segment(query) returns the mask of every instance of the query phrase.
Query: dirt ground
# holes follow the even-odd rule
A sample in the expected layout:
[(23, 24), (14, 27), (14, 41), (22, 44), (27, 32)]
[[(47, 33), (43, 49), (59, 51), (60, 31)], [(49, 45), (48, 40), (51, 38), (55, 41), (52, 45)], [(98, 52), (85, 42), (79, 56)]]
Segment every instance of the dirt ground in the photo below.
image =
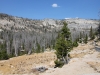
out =
[[(65, 65), (61, 68), (53, 68), (54, 66), (54, 60), (56, 60), (56, 56), (54, 52), (48, 52), (36, 54), (29, 55), (25, 55), (17, 57), (12, 58), (8, 60), (4, 60), (0, 61), (0, 73), (4, 75), (7, 74), (5, 75), (11, 74), (15, 74), (24, 75), (22, 74), (29, 75), (100, 75), (100, 54), (99, 50), (96, 50), (98, 48), (99, 49), (100, 49), (99, 46), (100, 48), (100, 42), (96, 43), (99, 45), (97, 46), (94, 46), (93, 41), (91, 41), (87, 44), (79, 44), (79, 46), (73, 49), (70, 53), (71, 58), (68, 64)], [(31, 72), (32, 68), (36, 67), (40, 67), (38, 66), (44, 66), (48, 68), (48, 70), (43, 73), (33, 73)], [(96, 48), (94, 47), (98, 47)]]
[(55, 66), (54, 65), (53, 61), (56, 59), (56, 54), (55, 56), (54, 52), (46, 52), (44, 53), (35, 54), (29, 55), (25, 55), (12, 58), (11, 58), (8, 60), (4, 60), (0, 61), (0, 72), (4, 74), (21, 74), (30, 73), (31, 69), (39, 66), (51, 67)]
[[(39, 74), (42, 75), (100, 75), (100, 53), (97, 49), (96, 51), (93, 41), (88, 42), (90, 43), (84, 44), (79, 44), (79, 46), (73, 49), (70, 53), (71, 58), (68, 64), (65, 65), (61, 68), (51, 69), (45, 72), (46, 73)], [(100, 48), (98, 47), (100, 47), (99, 43), (100, 45), (100, 42), (97, 43), (99, 46), (97, 46), (99, 49), (100, 51)]]

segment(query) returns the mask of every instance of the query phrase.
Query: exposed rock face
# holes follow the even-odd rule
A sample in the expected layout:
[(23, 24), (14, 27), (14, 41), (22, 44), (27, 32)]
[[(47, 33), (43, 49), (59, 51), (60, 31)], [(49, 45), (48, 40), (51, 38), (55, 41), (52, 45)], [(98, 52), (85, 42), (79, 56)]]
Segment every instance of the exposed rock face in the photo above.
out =
[(46, 26), (48, 30), (52, 30), (53, 28), (57, 28), (58, 30), (61, 29), (62, 25), (63, 27), (63, 21), (66, 21), (68, 24), (70, 29), (76, 28), (74, 29), (78, 30), (76, 29), (80, 30), (82, 29), (82, 30), (86, 29), (87, 30), (92, 26), (94, 28), (96, 28), (98, 24), (98, 20), (83, 19), (76, 18), (74, 19), (66, 19), (62, 20), (50, 19), (37, 20), (33, 19), (35, 20), (19, 17), (11, 16), (7, 14), (2, 14), (1, 12), (0, 17), (0, 27), (4, 28), (5, 29), (12, 30), (10, 29), (14, 30), (12, 29), (21, 30), (19, 29), (24, 30), (36, 30)]

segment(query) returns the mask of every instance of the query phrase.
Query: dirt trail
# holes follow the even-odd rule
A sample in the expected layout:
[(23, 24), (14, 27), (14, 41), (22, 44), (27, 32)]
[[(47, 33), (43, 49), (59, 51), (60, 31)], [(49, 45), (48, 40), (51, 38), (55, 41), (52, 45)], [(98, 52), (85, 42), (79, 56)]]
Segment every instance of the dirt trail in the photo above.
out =
[[(42, 74), (39, 75), (100, 75), (100, 52), (96, 51), (94, 45), (91, 43), (94, 41), (91, 41), (87, 44), (81, 45), (81, 44), (76, 48), (73, 49), (70, 53), (71, 57), (72, 57), (68, 64), (64, 65), (63, 68), (58, 68), (49, 70)], [(98, 44), (100, 44), (99, 42)]]

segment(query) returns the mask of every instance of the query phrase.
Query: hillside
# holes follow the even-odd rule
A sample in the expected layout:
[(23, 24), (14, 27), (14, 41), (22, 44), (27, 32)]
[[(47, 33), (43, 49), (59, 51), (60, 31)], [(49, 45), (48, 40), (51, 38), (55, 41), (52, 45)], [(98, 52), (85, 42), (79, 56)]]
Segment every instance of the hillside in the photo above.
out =
[[(68, 23), (68, 26), (71, 32), (72, 36), (73, 39), (77, 37), (81, 31), (82, 32), (85, 32), (85, 34), (89, 34), (89, 31), (92, 25), (92, 27), (95, 31), (95, 27), (96, 29), (97, 27), (99, 23), (99, 22), (98, 20), (90, 19), (73, 18), (67, 19), (59, 19), (61, 20), (57, 19), (59, 20), (55, 19), (40, 19), (42, 20), (35, 19), (31, 19), (19, 17), (17, 17), (6, 14), (1, 13), (0, 16), (0, 22), (1, 32), (3, 28), (4, 31), (4, 29), (9, 30), (16, 32), (21, 31), (29, 31), (33, 32), (34, 30), (34, 33), (41, 33), (41, 34), (46, 32), (53, 33), (55, 32), (56, 35), (58, 31), (59, 32), (63, 25), (63, 23), (64, 21)], [(76, 34), (77, 36), (75, 36)]]
[[(72, 41), (75, 41), (78, 37), (79, 39), (80, 34), (85, 37), (87, 33), (88, 37), (89, 35), (89, 33), (91, 26), (93, 30), (93, 32), (95, 32), (99, 22), (97, 21), (99, 20), (85, 19), (76, 18), (72, 19), (64, 19), (60, 20), (52, 19), (43, 19), (41, 20), (31, 19), (19, 17), (8, 15), (9, 14), (0, 13), (0, 39), (1, 47), (3, 46), (6, 48), (4, 49), (3, 50), (6, 50), (6, 53), (11, 56), (18, 56), (24, 54), (30, 54), (34, 52), (38, 53), (39, 52), (44, 52), (46, 48), (50, 48), (53, 49), (55, 45), (55, 42), (59, 32), (61, 29), (63, 25), (63, 23), (64, 21), (68, 23), (68, 26), (70, 30), (71, 34)], [(2, 49), (0, 50), (2, 51)]]
[[(98, 24), (98, 20), (88, 19), (73, 18), (69, 19), (55, 20), (57, 19), (41, 19), (43, 20), (31, 19), (25, 18), (12, 16), (7, 14), (0, 13), (0, 24), (1, 28), (7, 29), (10, 30), (16, 29), (14, 30), (21, 30), (19, 29), (24, 30), (30, 30), (30, 31), (34, 30), (35, 31), (44, 27), (45, 27), (49, 30), (53, 30), (51, 29), (55, 28), (59, 30), (63, 25), (63, 21), (66, 21), (68, 23), (69, 27), (69, 28), (73, 29), (71, 28), (79, 28), (80, 29), (81, 28), (86, 29), (87, 27), (87, 29), (91, 27), (92, 25), (93, 29), (94, 27), (95, 29)], [(40, 31), (42, 31), (41, 29)]]

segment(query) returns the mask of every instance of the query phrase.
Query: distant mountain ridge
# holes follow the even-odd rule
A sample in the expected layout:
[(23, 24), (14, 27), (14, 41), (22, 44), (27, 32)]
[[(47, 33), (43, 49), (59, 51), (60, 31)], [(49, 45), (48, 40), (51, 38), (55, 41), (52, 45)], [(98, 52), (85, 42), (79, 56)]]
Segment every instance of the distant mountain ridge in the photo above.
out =
[(53, 28), (57, 28), (58, 29), (62, 27), (63, 25), (63, 21), (65, 21), (69, 24), (67, 25), (71, 25), (71, 27), (74, 23), (74, 25), (78, 25), (85, 24), (90, 26), (91, 23), (91, 26), (95, 27), (94, 26), (94, 25), (98, 25), (98, 20), (82, 19), (77, 18), (73, 19), (74, 18), (70, 19), (64, 19), (60, 20), (52, 19), (46, 19), (40, 20), (34, 19), (34, 20), (26, 18), (12, 16), (7, 14), (0, 13), (0, 27), (4, 28), (5, 29), (11, 30), (13, 28), (17, 29), (21, 29), (24, 30), (22, 29), (29, 30), (35, 30), (35, 28), (39, 28), (47, 26), (47, 28), (52, 29)]

